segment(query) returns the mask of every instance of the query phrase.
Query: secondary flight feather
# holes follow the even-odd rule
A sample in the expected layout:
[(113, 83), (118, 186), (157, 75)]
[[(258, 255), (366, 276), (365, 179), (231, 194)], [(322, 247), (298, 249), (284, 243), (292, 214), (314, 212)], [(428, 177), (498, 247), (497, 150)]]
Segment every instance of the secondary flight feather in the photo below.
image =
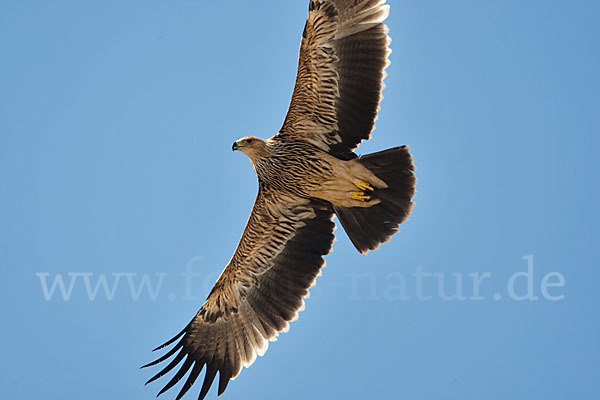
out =
[(304, 307), (303, 299), (319, 274), (334, 240), (334, 213), (359, 252), (366, 253), (389, 239), (411, 212), (415, 184), (414, 169), (408, 147), (402, 146), (359, 157), (353, 151), (361, 141), (369, 139), (377, 116), (389, 53), (388, 29), (383, 23), (390, 10), (384, 0), (310, 0), (306, 24), (302, 34), (297, 77), (289, 109), (281, 129), (270, 139), (247, 137), (237, 140), (231, 147), (248, 155), (258, 177), (259, 191), (244, 232), (233, 256), (195, 317), (179, 334), (155, 350), (174, 345), (167, 353), (145, 367), (172, 360), (147, 382), (154, 381), (177, 367), (176, 372), (159, 393), (169, 390), (188, 374), (176, 399), (181, 399), (205, 369), (198, 399), (204, 399), (218, 373), (218, 396), (223, 393), (229, 382), (267, 350), (268, 342), (276, 339), (279, 332), (285, 331)]

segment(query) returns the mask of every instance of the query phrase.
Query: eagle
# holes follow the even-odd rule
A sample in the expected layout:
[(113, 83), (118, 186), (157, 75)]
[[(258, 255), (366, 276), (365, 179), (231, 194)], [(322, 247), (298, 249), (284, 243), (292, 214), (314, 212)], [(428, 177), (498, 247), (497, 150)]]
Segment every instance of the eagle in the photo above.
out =
[(180, 399), (191, 387), (205, 368), (199, 399), (206, 396), (218, 372), (218, 395), (222, 394), (230, 381), (239, 375), (243, 367), (248, 367), (267, 350), (269, 341), (274, 341), (280, 332), (285, 332), (304, 307), (304, 299), (317, 278), (334, 241), (334, 214), (358, 251), (362, 253), (377, 249), (381, 243), (388, 241), (410, 214), (416, 181), (412, 159), (408, 147), (402, 146), (359, 157), (354, 151), (361, 141), (370, 138), (378, 112), (390, 50), (387, 26), (383, 22), (390, 11), (384, 0), (310, 0), (307, 20), (302, 34), (297, 75), (289, 109), (280, 130), (270, 138), (244, 137), (234, 142), (231, 148), (247, 155), (258, 177), (258, 193), (248, 221), (237, 248), (199, 311), (181, 332), (155, 350), (174, 345), (166, 354), (141, 368), (152, 366), (174, 358), (146, 383), (152, 382), (179, 366), (178, 370), (159, 393), (169, 390), (189, 372), (176, 399)]

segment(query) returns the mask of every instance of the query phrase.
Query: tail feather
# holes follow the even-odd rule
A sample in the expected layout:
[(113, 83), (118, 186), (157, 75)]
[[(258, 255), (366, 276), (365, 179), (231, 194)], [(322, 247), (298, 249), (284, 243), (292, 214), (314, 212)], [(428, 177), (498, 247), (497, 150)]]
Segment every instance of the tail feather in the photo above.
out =
[(387, 189), (375, 189), (370, 195), (381, 200), (379, 204), (367, 208), (357, 207), (333, 207), (341, 224), (358, 251), (362, 253), (377, 249), (381, 243), (388, 241), (398, 230), (399, 225), (408, 218), (413, 206), (412, 199), (415, 192), (416, 178), (413, 173), (414, 168), (408, 146), (402, 146), (363, 156), (357, 160), (388, 185)]

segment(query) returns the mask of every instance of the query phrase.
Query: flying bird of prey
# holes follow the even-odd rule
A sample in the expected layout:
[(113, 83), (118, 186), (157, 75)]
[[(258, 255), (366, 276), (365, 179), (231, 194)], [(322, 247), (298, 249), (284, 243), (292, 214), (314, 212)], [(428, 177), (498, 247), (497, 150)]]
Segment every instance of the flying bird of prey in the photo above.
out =
[(180, 399), (191, 387), (205, 366), (206, 370), (199, 395), (202, 400), (219, 372), (218, 395), (222, 394), (229, 382), (267, 350), (268, 342), (276, 339), (279, 332), (285, 331), (303, 308), (305, 298), (324, 264), (323, 256), (329, 253), (334, 239), (334, 213), (360, 253), (375, 249), (392, 236), (411, 211), (415, 182), (411, 156), (406, 145), (359, 157), (353, 151), (361, 141), (369, 139), (377, 116), (389, 53), (388, 29), (383, 23), (390, 10), (383, 0), (310, 0), (308, 17), (302, 36), (297, 77), (288, 112), (280, 131), (270, 138), (245, 137), (236, 141), (231, 147), (248, 155), (258, 177), (259, 191), (245, 229), (233, 256), (221, 274), (204, 304), (189, 324), (176, 336), (155, 350), (177, 343), (165, 355), (143, 367), (155, 365), (173, 357), (169, 364), (147, 382), (152, 382), (182, 364), (159, 394), (171, 388), (190, 371), (176, 399)]

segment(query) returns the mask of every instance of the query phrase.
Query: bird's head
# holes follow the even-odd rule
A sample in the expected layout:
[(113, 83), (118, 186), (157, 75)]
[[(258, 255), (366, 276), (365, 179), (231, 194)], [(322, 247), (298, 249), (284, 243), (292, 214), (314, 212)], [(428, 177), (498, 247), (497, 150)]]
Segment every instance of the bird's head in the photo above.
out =
[(234, 142), (232, 146), (232, 151), (238, 150), (246, 154), (250, 159), (252, 161), (264, 156), (268, 153), (267, 145), (266, 141), (260, 138), (255, 137), (251, 136), (246, 136)]

